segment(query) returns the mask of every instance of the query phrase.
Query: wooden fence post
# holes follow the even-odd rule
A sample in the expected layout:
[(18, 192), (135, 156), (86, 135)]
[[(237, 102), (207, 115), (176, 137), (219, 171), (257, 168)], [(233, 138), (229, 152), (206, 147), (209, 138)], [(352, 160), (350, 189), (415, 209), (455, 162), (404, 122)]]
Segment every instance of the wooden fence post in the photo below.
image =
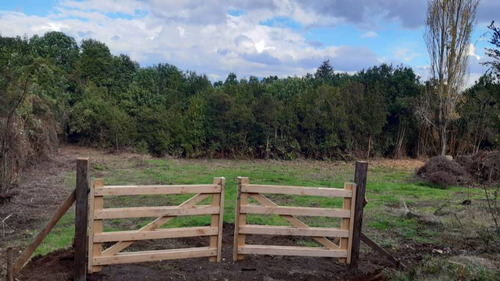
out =
[(86, 281), (86, 257), (87, 241), (88, 207), (89, 176), (88, 172), (89, 168), (88, 158), (78, 158), (77, 161), (76, 195), (75, 222), (74, 254), (74, 281)]
[(361, 237), (362, 225), (364, 203), (366, 184), (367, 175), (368, 163), (364, 161), (357, 161), (355, 169), (355, 177), (354, 181), (356, 185), (355, 213), (352, 237), (352, 241), (351, 262), (349, 266), (350, 270), (358, 271), (359, 254)]
[(13, 262), (13, 249), (10, 247), (8, 247), (7, 250), (7, 270), (6, 281), (14, 281)]

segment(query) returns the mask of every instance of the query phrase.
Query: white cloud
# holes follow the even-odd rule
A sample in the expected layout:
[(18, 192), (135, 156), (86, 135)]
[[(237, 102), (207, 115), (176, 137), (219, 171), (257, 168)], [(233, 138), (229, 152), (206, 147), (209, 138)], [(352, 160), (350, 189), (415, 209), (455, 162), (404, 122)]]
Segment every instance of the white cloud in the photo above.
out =
[[(168, 1), (153, 0), (148, 2), (131, 0), (121, 1), (114, 0), (98, 1), (64, 1), (54, 8), (52, 13), (43, 17), (5, 11), (0, 12), (0, 33), (4, 36), (9, 36), (42, 34), (52, 30), (65, 32), (79, 41), (86, 38), (93, 38), (106, 43), (114, 54), (124, 53), (143, 64), (150, 64), (165, 62), (173, 64), (182, 69), (188, 69), (207, 74), (211, 79), (222, 79), (230, 72), (234, 72), (241, 77), (253, 75), (263, 77), (271, 75), (285, 76), (302, 75), (313, 71), (326, 59), (330, 59), (337, 71), (354, 71), (371, 66), (379, 62), (376, 55), (367, 48), (354, 48), (346, 46), (327, 46), (315, 45), (306, 40), (300, 30), (294, 30), (286, 26), (266, 26), (259, 23), (268, 19), (291, 16), (293, 20), (305, 25), (333, 24), (339, 20), (319, 15), (302, 7), (295, 2), (282, 0), (268, 1), (259, 0), (224, 3), (217, 1)], [(245, 13), (238, 16), (230, 16), (227, 12), (234, 8), (244, 9)]]
[(361, 35), (361, 38), (374, 38), (378, 36), (378, 34), (377, 33), (373, 31), (368, 31), (370, 32), (367, 32)]
[(480, 56), (475, 53), (475, 49), (476, 51), (474, 44), (470, 43), (469, 45), (468, 52), (468, 56), (474, 57), (475, 59), (480, 60), (481, 58)]
[(403, 48), (399, 48), (394, 51), (393, 55), (397, 58), (403, 61), (408, 62), (414, 59), (415, 58), (420, 56), (420, 54), (411, 50), (412, 49)]

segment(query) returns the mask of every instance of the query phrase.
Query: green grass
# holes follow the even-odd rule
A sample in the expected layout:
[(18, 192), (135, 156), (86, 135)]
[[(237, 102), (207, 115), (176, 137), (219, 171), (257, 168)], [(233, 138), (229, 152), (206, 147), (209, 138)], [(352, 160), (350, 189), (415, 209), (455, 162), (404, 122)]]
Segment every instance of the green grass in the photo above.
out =
[[(491, 226), (487, 212), (477, 213), (483, 220), (471, 219), (467, 215), (471, 208), (482, 210), (484, 195), (482, 190), (457, 187), (442, 189), (427, 186), (411, 181), (415, 167), (388, 167), (374, 163), (369, 166), (367, 189), (368, 204), (365, 209), (364, 224), (364, 232), (385, 247), (397, 249), (402, 241), (412, 240), (416, 243), (428, 243), (437, 245), (450, 246), (450, 242), (442, 241), (441, 236), (444, 231), (431, 224), (422, 223), (419, 218), (432, 217), (439, 207), (450, 214), (438, 218), (448, 232), (456, 231), (457, 220), (464, 220), (462, 224), (471, 224), (471, 228)], [(106, 184), (191, 184), (212, 183), (214, 177), (226, 177), (224, 222), (233, 222), (236, 199), (237, 176), (245, 176), (250, 178), (250, 183), (343, 188), (344, 182), (352, 181), (354, 174), (354, 163), (310, 161), (292, 161), (288, 162), (274, 161), (210, 160), (150, 159), (138, 162), (131, 161), (126, 163), (122, 161), (109, 162), (103, 157), (102, 163), (94, 166), (94, 177), (102, 177)], [(177, 205), (188, 199), (192, 194), (171, 196), (131, 196), (106, 198), (106, 207)], [(36, 252), (42, 255), (57, 248), (70, 246), (74, 231), (73, 225), (74, 215), (68, 213)], [(282, 205), (326, 207), (340, 207), (343, 200), (311, 196), (268, 195), (276, 202)], [(105, 221), (105, 231), (136, 229), (148, 223), (152, 219), (135, 219), (131, 220), (115, 220)], [(176, 218), (164, 227), (199, 226), (209, 224), (211, 219), (207, 216)], [(278, 216), (248, 215), (248, 222), (260, 224), (289, 225)], [(301, 218), (312, 226), (322, 226), (339, 227), (340, 220), (324, 218)], [(398, 211), (404, 202), (414, 216), (405, 218)], [(74, 173), (62, 175), (69, 188), (74, 186)], [(475, 205), (469, 207), (459, 204), (466, 199), (473, 199)], [(301, 241), (302, 245), (313, 245), (308, 241)]]
[[(75, 230), (74, 225), (75, 217), (74, 212), (69, 211), (66, 215), (64, 215), (58, 223), (56, 227), (52, 230), (35, 252), (34, 255), (44, 255), (55, 250), (66, 247), (70, 246), (72, 244)], [(30, 233), (33, 236), (38, 234), (38, 233), (34, 231)]]
[(405, 281), (430, 280), (453, 280), (476, 281), (499, 280), (500, 278), (494, 271), (481, 265), (470, 262), (460, 263), (453, 262), (442, 259), (429, 256), (425, 256), (422, 261), (415, 265), (405, 272), (397, 271), (390, 269), (386, 269), (386, 274), (389, 278), (389, 280)]

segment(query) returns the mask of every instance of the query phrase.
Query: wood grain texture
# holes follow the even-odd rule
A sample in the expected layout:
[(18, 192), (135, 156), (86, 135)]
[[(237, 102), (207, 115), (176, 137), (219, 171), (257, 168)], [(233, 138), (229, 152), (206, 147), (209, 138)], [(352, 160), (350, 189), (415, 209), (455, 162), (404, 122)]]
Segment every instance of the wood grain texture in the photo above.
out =
[(249, 183), (249, 179), (245, 177), (238, 177), (237, 182), (237, 201), (235, 213), (235, 226), (234, 235), (233, 256), (233, 260), (235, 261), (244, 259), (244, 256), (238, 253), (238, 247), (245, 246), (245, 235), (239, 232), (239, 228), (246, 225), (246, 215), (241, 213), (241, 206), (247, 204), (248, 200), (248, 194), (242, 192), (242, 186)]
[(316, 227), (300, 228), (281, 226), (254, 225), (247, 225), (240, 228), (240, 233), (244, 234), (265, 235), (274, 235), (295, 236), (299, 236), (316, 237), (320, 236), (331, 237), (349, 237), (349, 231), (336, 228), (324, 228)]
[[(176, 217), (174, 216), (162, 216), (149, 223), (140, 229), (136, 231), (138, 232), (147, 231), (151, 231), (159, 228), (170, 221)], [(103, 255), (113, 255), (131, 246), (135, 242), (131, 241), (121, 241), (106, 249), (103, 253)], [(193, 206), (209, 197), (209, 195), (205, 194), (197, 194), (176, 207), (179, 208), (187, 208)]]
[(10, 247), (8, 247), (6, 251), (7, 257), (6, 279), (5, 277), (6, 281), (14, 281), (15, 276), (14, 278), (13, 265), (13, 249)]
[(305, 207), (271, 206), (245, 205), (241, 205), (240, 212), (247, 214), (254, 214), (277, 215), (305, 216), (317, 216), (328, 217), (345, 218), (349, 218), (350, 214), (349, 210), (338, 209), (334, 208), (317, 208)]
[(207, 184), (205, 185), (140, 185), (118, 186), (106, 186), (96, 192), (96, 196), (113, 196), (136, 195), (160, 195), (177, 194), (206, 193), (210, 194), (215, 193), (220, 193), (220, 186), (212, 184), (212, 185)]
[(353, 228), (351, 257), (350, 270), (357, 271), (359, 262), (360, 237), (362, 230), (363, 213), (367, 176), (368, 166), (367, 162), (356, 161), (355, 177), (354, 181), (357, 187), (356, 192), (354, 216)]
[[(212, 206), (217, 208), (219, 212), (215, 214), (212, 214), (211, 219), (211, 227), (216, 228), (218, 227), (220, 218), (220, 214), (221, 194), (219, 193), (217, 194), (213, 194), (212, 197)], [(218, 237), (218, 233), (215, 233), (217, 234), (211, 236), (209, 244), (211, 249), (217, 249)], [(213, 183), (214, 185), (219, 187), (219, 192), (220, 190), (221, 179), (218, 178), (214, 178)], [(210, 257), (209, 261), (211, 262), (215, 262), (217, 261), (217, 257)]]
[(333, 197), (351, 197), (352, 193), (347, 190), (335, 188), (307, 187), (290, 186), (270, 185), (263, 185), (250, 184), (242, 186), (242, 192), (253, 193), (263, 193), (280, 194), (301, 195), (310, 196)]
[(183, 208), (178, 208), (177, 206), (157, 207), (141, 207), (119, 208), (108, 208), (101, 210), (94, 210), (94, 219), (110, 219), (133, 218), (148, 217), (171, 216), (183, 216), (204, 215), (219, 214), (219, 207), (215, 206), (205, 205), (199, 205)]
[(223, 231), (224, 211), (225, 191), (225, 183), (226, 181), (224, 177), (221, 177), (220, 180), (221, 191), (219, 208), (220, 208), (219, 218), (218, 225), (217, 249), (217, 262), (221, 262), (222, 260), (222, 247)]
[(218, 227), (181, 227), (183, 228), (161, 229), (150, 231), (126, 231), (108, 232), (104, 232), (99, 234), (95, 234), (94, 238), (94, 242), (101, 243), (105, 242), (128, 241), (136, 241), (143, 240), (160, 239), (175, 238), (194, 237), (205, 236), (218, 235)]
[(179, 249), (167, 250), (149, 251), (125, 253), (119, 253), (115, 255), (111, 256), (103, 256), (94, 258), (94, 264), (99, 265), (106, 265), (117, 264), (132, 263), (145, 262), (165, 260), (182, 259), (204, 257), (216, 256), (218, 250), (207, 247), (199, 247), (195, 248)]
[(348, 253), (344, 250), (335, 250), (313, 247), (282, 246), (266, 245), (246, 245), (239, 248), (238, 252), (243, 254), (262, 255), (270, 255), (293, 256), (299, 256), (322, 257), (346, 257)]
[[(292, 224), (292, 226), (299, 228), (308, 228), (309, 226), (295, 217), (294, 216), (284, 215), (279, 216), (281, 217)], [(268, 206), (279, 206), (276, 204), (271, 200), (261, 194), (251, 194), (250, 196), (257, 201), (263, 205)], [(339, 247), (338, 245), (325, 237), (313, 237), (313, 239), (324, 246), (329, 249), (338, 249)]]
[(75, 219), (74, 255), (74, 281), (86, 281), (86, 276), (87, 270), (86, 266), (87, 256), (87, 241), (88, 215), (88, 202), (89, 180), (89, 158), (78, 158), (76, 170), (77, 171), (76, 184), (76, 196)]
[[(100, 219), (94, 219), (94, 217), (92, 222), (90, 235), (94, 236), (103, 233), (103, 221)], [(94, 196), (93, 203), (93, 212), (99, 211), (103, 209), (104, 205), (104, 200), (103, 196)], [(97, 257), (102, 255), (102, 243), (94, 243), (93, 241), (91, 250), (88, 251), (93, 254), (89, 257)], [(95, 190), (93, 191), (98, 190), (104, 186), (104, 181), (101, 179), (95, 179), (91, 188)], [(95, 266), (92, 259), (89, 263), (88, 273), (98, 272), (101, 270), (101, 266)]]

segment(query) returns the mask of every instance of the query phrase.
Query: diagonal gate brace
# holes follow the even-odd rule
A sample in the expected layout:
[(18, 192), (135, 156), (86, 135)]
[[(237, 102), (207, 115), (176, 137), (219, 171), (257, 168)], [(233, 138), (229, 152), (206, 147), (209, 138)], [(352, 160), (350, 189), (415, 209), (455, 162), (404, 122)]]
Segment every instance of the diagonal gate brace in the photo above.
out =
[[(138, 230), (137, 232), (153, 231), (159, 228), (170, 221), (176, 217), (174, 216), (163, 216), (156, 219)], [(102, 256), (112, 256), (125, 249), (132, 245), (136, 241), (121, 241), (116, 243), (102, 252)], [(206, 194), (197, 194), (176, 207), (180, 209), (183, 208), (188, 208), (193, 206), (202, 201), (210, 196)]]

